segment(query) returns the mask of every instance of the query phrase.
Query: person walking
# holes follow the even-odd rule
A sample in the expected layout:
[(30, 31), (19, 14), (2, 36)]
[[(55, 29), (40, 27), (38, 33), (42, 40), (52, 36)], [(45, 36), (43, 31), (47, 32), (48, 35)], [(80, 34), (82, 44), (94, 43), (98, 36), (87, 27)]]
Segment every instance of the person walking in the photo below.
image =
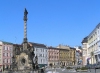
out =
[(89, 70), (91, 73), (91, 68), (89, 66)]

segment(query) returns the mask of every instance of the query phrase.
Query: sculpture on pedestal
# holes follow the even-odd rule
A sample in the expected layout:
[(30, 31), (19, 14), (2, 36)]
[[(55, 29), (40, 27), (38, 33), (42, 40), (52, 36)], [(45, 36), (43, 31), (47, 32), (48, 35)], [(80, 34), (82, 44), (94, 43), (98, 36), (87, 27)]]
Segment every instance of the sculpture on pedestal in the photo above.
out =
[[(34, 70), (38, 68), (38, 64), (37, 59), (38, 61), (37, 56), (35, 58), (34, 50), (34, 46), (30, 46), (28, 43), (27, 38), (27, 16), (28, 12), (25, 7), (24, 16), (24, 36), (23, 43), (22, 44), (23, 48), (16, 46), (14, 50), (14, 53), (12, 59), (12, 68), (14, 71), (16, 66), (17, 70), (21, 70), (19, 71), (23, 70), (21, 71), (26, 70), (31, 70), (29, 69)], [(32, 60), (35, 59), (35, 62)]]

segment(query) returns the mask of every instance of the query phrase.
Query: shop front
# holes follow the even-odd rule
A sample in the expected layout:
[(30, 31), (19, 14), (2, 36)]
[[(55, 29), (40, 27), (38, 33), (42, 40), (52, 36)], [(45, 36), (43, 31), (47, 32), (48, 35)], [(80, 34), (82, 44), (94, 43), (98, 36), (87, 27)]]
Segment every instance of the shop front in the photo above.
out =
[(38, 64), (39, 68), (42, 68), (47, 66), (47, 64)]

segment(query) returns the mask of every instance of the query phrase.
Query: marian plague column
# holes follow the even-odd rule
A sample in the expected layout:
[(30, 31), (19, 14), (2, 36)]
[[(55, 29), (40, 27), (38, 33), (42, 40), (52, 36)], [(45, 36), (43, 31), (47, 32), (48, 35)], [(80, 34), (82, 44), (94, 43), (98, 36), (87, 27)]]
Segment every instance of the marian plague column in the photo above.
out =
[(16, 60), (15, 64), (17, 65), (17, 70), (33, 70), (35, 65), (34, 65), (33, 61), (34, 55), (34, 47), (29, 45), (27, 39), (27, 16), (28, 12), (25, 7), (24, 16), (24, 37), (22, 45), (23, 45), (22, 49), (21, 49), (17, 51), (18, 53), (16, 55)]
[(27, 15), (28, 13), (25, 7), (24, 16), (24, 33), (23, 46), (23, 50), (27, 50), (28, 46), (27, 48), (28, 45), (27, 40)]

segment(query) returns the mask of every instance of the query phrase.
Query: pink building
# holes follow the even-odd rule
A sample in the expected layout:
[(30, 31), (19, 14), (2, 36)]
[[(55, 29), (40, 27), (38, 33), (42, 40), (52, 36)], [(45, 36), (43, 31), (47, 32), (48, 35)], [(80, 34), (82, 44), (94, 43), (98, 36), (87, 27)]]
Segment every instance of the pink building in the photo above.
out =
[(12, 60), (12, 56), (13, 44), (8, 42), (0, 41), (2, 44), (2, 69), (9, 68), (11, 67)]
[(59, 49), (57, 48), (52, 47), (48, 47), (48, 64), (52, 64), (51, 63), (54, 65), (58, 65), (59, 63)]

